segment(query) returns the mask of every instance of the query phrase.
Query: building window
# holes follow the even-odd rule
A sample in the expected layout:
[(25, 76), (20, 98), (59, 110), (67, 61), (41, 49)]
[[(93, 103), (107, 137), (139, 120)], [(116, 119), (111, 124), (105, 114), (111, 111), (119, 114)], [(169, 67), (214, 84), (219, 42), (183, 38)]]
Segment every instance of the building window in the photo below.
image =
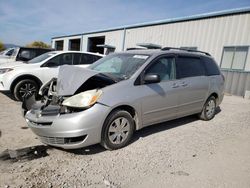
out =
[(81, 41), (81, 39), (72, 39), (70, 40), (69, 41), (69, 50), (74, 51), (80, 51)]
[(180, 47), (180, 49), (189, 50), (197, 50), (199, 48), (192, 46), (194, 47), (189, 46), (191, 47)]
[(242, 46), (237, 47), (224, 47), (222, 57), (221, 63), (221, 67), (222, 69), (239, 70), (244, 70), (247, 58), (248, 51), (248, 47), (244, 46)]
[(55, 41), (55, 49), (58, 50), (63, 50), (63, 46), (64, 42), (63, 40), (58, 40), (60, 41)]

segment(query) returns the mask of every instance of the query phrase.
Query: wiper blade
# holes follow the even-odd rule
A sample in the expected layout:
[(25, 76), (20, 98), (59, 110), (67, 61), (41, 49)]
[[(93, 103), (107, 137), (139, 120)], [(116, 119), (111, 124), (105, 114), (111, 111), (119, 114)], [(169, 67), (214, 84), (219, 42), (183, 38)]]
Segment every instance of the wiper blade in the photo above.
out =
[(114, 81), (115, 82), (117, 82), (121, 80), (121, 78), (119, 76), (111, 74), (112, 73), (99, 73), (102, 75)]

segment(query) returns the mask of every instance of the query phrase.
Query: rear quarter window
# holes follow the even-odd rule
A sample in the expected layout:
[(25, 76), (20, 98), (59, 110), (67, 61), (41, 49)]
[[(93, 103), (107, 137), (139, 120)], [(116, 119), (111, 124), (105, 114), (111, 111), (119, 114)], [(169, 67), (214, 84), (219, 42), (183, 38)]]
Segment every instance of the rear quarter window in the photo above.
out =
[(177, 77), (178, 79), (182, 78), (191, 77), (202, 76), (206, 75), (206, 73), (205, 68), (200, 59), (201, 58), (195, 57), (189, 57), (179, 56), (177, 59), (177, 65), (176, 63), (177, 69)]
[(82, 54), (80, 64), (91, 64), (95, 62), (96, 61), (101, 58), (101, 57), (89, 54)]
[(204, 56), (203, 61), (206, 71), (207, 75), (210, 76), (215, 75), (219, 75), (221, 74), (218, 66), (214, 60), (210, 58), (205, 58)]

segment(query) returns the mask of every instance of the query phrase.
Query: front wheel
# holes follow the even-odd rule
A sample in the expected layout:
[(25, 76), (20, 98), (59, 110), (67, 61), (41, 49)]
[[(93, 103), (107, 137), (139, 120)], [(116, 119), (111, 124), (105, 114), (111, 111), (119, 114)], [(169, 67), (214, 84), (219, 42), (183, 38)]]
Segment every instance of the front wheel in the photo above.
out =
[(122, 110), (116, 110), (109, 115), (106, 120), (102, 131), (102, 136), (101, 145), (107, 149), (109, 150), (113, 150), (121, 148), (127, 145), (130, 141), (134, 131), (134, 121), (131, 115), (131, 114), (126, 111)]
[(211, 96), (212, 97), (209, 97), (203, 107), (202, 111), (199, 115), (199, 118), (203, 120), (208, 121), (214, 118), (216, 110), (216, 101), (215, 97)]
[(23, 101), (23, 98), (28, 97), (33, 95), (37, 96), (38, 92), (38, 88), (39, 90), (37, 83), (35, 81), (28, 79), (24, 79), (26, 80), (20, 80), (22, 81), (18, 82), (14, 88), (14, 95), (15, 99), (19, 101)]

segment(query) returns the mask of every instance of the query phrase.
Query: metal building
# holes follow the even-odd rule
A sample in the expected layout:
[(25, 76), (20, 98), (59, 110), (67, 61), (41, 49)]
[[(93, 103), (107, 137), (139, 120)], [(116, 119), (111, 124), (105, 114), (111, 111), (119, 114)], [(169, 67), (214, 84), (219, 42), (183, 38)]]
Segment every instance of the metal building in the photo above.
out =
[(137, 24), (97, 31), (89, 32), (73, 35), (56, 37), (52, 38), (52, 47), (58, 50), (77, 50), (104, 53), (104, 49), (96, 46), (99, 44), (108, 44), (116, 47), (116, 51), (121, 51), (131, 47), (136, 47), (136, 43), (152, 43), (166, 46), (195, 49), (208, 52), (214, 57), (221, 68), (226, 78), (226, 86), (225, 91), (234, 95), (244, 96), (245, 92), (250, 89), (250, 57), (249, 53), (250, 39), (250, 7), (245, 8), (223, 11), (186, 17), (163, 20), (147, 23)]

